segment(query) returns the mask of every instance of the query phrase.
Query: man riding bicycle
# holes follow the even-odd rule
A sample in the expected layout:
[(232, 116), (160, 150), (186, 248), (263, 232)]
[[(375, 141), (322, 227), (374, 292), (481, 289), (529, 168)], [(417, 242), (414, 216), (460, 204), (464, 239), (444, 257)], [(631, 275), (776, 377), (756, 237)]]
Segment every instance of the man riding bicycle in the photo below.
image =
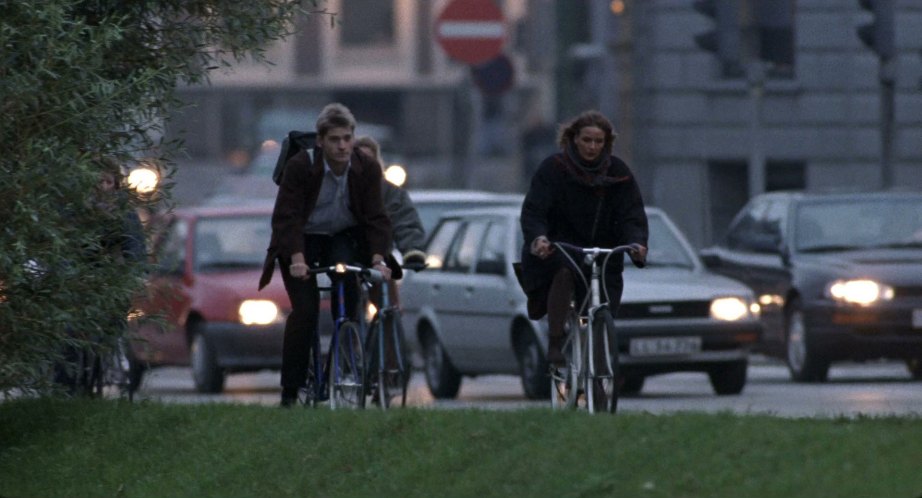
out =
[[(316, 124), (318, 137), (312, 160), (307, 151), (300, 151), (287, 162), (277, 196), (272, 218), (272, 236), (259, 286), (260, 290), (270, 281), (277, 261), (281, 264), (282, 277), (293, 308), (285, 325), (281, 378), (281, 406), (290, 406), (296, 401), (298, 389), (305, 383), (310, 349), (318, 327), (319, 291), (316, 280), (308, 271), (309, 266), (327, 266), (342, 262), (360, 262), (381, 272), (385, 280), (391, 279), (391, 272), (386, 261), (391, 243), (391, 224), (384, 207), (381, 191), (381, 167), (374, 159), (354, 151), (355, 120), (351, 112), (342, 104), (332, 103), (322, 109)], [(353, 276), (345, 281), (345, 306), (348, 317), (357, 318), (359, 290), (358, 283)], [(335, 314), (338, 307), (338, 295), (333, 293), (331, 311)], [(334, 280), (345, 277), (333, 275)]]
[[(573, 273), (564, 256), (555, 251), (552, 242), (564, 242), (583, 247), (611, 247), (638, 243), (638, 248), (629, 254), (635, 265), (643, 266), (647, 251), (648, 227), (642, 197), (634, 175), (625, 162), (611, 153), (615, 136), (611, 122), (597, 111), (586, 111), (561, 127), (558, 139), (560, 151), (546, 158), (537, 169), (525, 198), (520, 218), (525, 242), (522, 249), (521, 284), (528, 297), (528, 311), (530, 319), (539, 319), (547, 313), (549, 329), (548, 363), (560, 367), (566, 362), (562, 350), (565, 338), (564, 325), (571, 300), (575, 295), (577, 303), (581, 303), (588, 289), (575, 287)], [(617, 311), (623, 288), (623, 261), (618, 258), (607, 265), (604, 277), (605, 290), (613, 315)]]

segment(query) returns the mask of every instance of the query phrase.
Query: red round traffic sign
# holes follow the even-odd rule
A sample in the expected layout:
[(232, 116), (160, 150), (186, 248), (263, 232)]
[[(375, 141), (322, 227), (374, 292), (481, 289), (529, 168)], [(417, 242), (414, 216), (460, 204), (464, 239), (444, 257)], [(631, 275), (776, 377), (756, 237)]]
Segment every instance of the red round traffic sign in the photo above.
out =
[(435, 25), (435, 37), (450, 58), (472, 65), (479, 64), (495, 58), (501, 51), (506, 39), (506, 28), (502, 12), (492, 0), (452, 0), (437, 18)]

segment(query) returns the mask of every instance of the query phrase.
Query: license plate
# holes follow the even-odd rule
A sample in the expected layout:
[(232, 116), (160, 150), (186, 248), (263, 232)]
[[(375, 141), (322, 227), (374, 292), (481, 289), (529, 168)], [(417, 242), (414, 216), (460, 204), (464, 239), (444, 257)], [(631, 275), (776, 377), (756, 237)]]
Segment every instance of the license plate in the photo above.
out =
[(696, 336), (691, 337), (660, 337), (632, 339), (630, 342), (630, 355), (635, 356), (683, 355), (701, 351), (701, 338)]
[(922, 328), (922, 309), (914, 309), (912, 313), (912, 328)]

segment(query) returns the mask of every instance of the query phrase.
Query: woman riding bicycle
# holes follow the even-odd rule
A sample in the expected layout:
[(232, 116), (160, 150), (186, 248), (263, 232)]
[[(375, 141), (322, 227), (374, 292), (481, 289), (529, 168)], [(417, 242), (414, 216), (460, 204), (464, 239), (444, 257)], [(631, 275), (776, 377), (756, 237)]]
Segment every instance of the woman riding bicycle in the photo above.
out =
[[(639, 248), (629, 254), (635, 265), (643, 266), (647, 251), (648, 227), (642, 197), (634, 175), (625, 162), (611, 153), (615, 135), (610, 121), (597, 111), (586, 111), (561, 127), (558, 138), (560, 151), (546, 158), (537, 169), (525, 198), (520, 219), (525, 241), (522, 251), (521, 284), (528, 297), (528, 311), (530, 319), (539, 319), (547, 313), (549, 329), (548, 363), (559, 367), (566, 362), (561, 350), (565, 339), (564, 324), (575, 291), (576, 303), (582, 302), (587, 290), (574, 284), (575, 278), (564, 256), (555, 251), (553, 242), (564, 242), (583, 247), (613, 247), (618, 245), (639, 244)], [(613, 315), (621, 301), (623, 261), (619, 258), (607, 264), (604, 281), (608, 299)]]

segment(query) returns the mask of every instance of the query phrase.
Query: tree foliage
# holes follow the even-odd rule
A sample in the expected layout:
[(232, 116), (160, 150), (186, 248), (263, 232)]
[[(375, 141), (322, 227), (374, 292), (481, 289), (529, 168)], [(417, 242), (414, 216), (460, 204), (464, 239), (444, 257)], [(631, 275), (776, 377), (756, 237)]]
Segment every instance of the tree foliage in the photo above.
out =
[(100, 210), (96, 185), (107, 158), (113, 158), (129, 169), (144, 157), (165, 165), (177, 149), (161, 140), (164, 121), (179, 104), (174, 95), (178, 84), (205, 84), (210, 71), (248, 56), (263, 59), (263, 47), (290, 34), (296, 16), (323, 13), (317, 1), (275, 0), (0, 0), (0, 151), (0, 366), (0, 393), (13, 389), (40, 390), (48, 388), (49, 368), (59, 359), (64, 344), (93, 345), (123, 333), (122, 319), (128, 313), (128, 302), (144, 289), (145, 264), (129, 261), (105, 249), (106, 239), (131, 209), (165, 205), (169, 195), (146, 197), (125, 195), (123, 201)]

